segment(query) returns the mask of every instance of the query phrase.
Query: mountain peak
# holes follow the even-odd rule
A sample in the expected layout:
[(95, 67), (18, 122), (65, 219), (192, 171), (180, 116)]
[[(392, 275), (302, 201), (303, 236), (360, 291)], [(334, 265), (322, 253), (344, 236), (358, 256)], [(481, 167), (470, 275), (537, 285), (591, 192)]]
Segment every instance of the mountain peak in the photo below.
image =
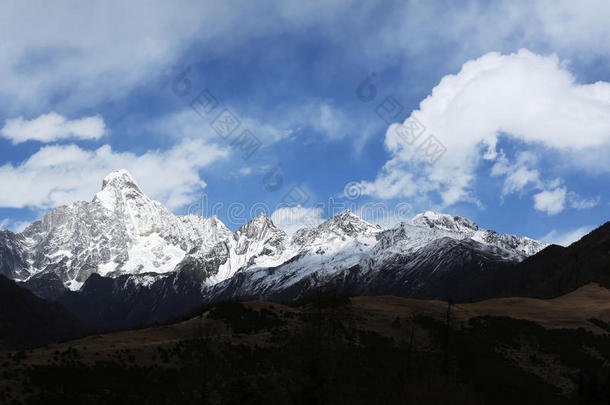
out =
[(470, 232), (479, 230), (478, 225), (472, 221), (466, 218), (432, 211), (426, 211), (417, 215), (412, 219), (412, 223), (418, 226), (445, 230), (455, 232)]
[(265, 213), (261, 211), (256, 217), (252, 218), (249, 222), (249, 224), (265, 224), (263, 223), (273, 224), (271, 220)]
[(350, 209), (346, 209), (346, 210), (330, 219), (318, 227), (323, 228), (339, 229), (348, 234), (354, 234), (364, 232), (375, 227), (375, 226), (367, 222), (357, 215), (353, 213)]
[(340, 217), (353, 217), (360, 218), (355, 214), (348, 208), (338, 215)]
[(262, 232), (266, 229), (279, 230), (275, 225), (270, 218), (265, 215), (263, 211), (259, 215), (252, 219), (246, 224), (240, 227), (237, 232), (241, 234), (245, 234), (249, 236), (253, 236)]
[(102, 184), (102, 189), (95, 196), (93, 201), (99, 203), (106, 208), (110, 210), (114, 210), (116, 203), (126, 198), (135, 198), (148, 200), (128, 171), (123, 169), (113, 171), (104, 178)]
[(366, 222), (359, 216), (353, 213), (350, 209), (345, 210), (339, 214), (335, 215), (331, 220), (344, 220), (360, 222)]
[(102, 191), (108, 187), (118, 188), (120, 189), (128, 187), (129, 188), (134, 188), (140, 191), (140, 189), (131, 175), (126, 169), (121, 169), (110, 172), (103, 180), (102, 185)]

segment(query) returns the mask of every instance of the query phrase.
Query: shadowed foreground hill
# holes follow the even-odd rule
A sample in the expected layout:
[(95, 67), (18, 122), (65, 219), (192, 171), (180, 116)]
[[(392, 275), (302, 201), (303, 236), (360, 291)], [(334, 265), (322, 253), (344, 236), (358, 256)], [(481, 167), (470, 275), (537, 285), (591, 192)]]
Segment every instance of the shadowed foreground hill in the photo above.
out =
[(609, 403), (610, 393), (610, 291), (593, 283), (558, 299), (505, 298), (451, 306), (445, 302), (394, 297), (353, 297), (331, 292), (317, 294), (289, 305), (260, 301), (219, 303), (203, 307), (192, 318), (176, 323), (143, 329), (98, 335), (24, 352), (0, 352), (0, 362), (5, 378), (0, 381), (0, 402), (18, 401), (29, 404), (134, 403), (161, 404), (339, 404), (404, 403), (443, 404), (552, 404)]
[(58, 304), (48, 302), (35, 296), (27, 290), (18, 286), (12, 281), (0, 275), (0, 348), (32, 347), (48, 343), (77, 337), (85, 334), (86, 328), (71, 314)]
[[(443, 238), (415, 258), (408, 256), (391, 261), (373, 273), (363, 272), (359, 265), (324, 282), (319, 288), (327, 290), (348, 291), (358, 295), (386, 295), (469, 302), (500, 297), (520, 296), (550, 298), (566, 294), (588, 283), (598, 283), (610, 288), (610, 223), (606, 223), (567, 248), (552, 245), (520, 263), (500, 261), (481, 250), (477, 243), (472, 241), (456, 241), (449, 238)], [(296, 299), (311, 292), (317, 281), (316, 273), (288, 287), (261, 294), (253, 294), (251, 279), (266, 280), (255, 277), (258, 272), (244, 271), (202, 294), (203, 272), (196, 265), (170, 275), (158, 281), (151, 288), (129, 281), (131, 276), (125, 275), (114, 279), (93, 274), (79, 291), (66, 293), (58, 300), (83, 322), (99, 330), (113, 330), (160, 322), (179, 316), (203, 303), (236, 299), (246, 300), (256, 298), (279, 302)], [(261, 272), (273, 274), (274, 269), (268, 269)]]
[(610, 289), (610, 221), (601, 226), (568, 247), (551, 246), (526, 260), (520, 265), (519, 284), (510, 292), (514, 295), (524, 295), (544, 298), (562, 295), (588, 283), (595, 282)]
[[(425, 283), (419, 291), (406, 295), (429, 299), (451, 300), (455, 302), (470, 302), (501, 297), (519, 297), (550, 298), (562, 296), (590, 283), (595, 283), (610, 289), (610, 222), (607, 222), (568, 247), (552, 245), (519, 263), (488, 261), (484, 263), (468, 263), (456, 271), (444, 272), (432, 272), (431, 282)], [(393, 283), (388, 295), (404, 295), (397, 286), (401, 283)]]

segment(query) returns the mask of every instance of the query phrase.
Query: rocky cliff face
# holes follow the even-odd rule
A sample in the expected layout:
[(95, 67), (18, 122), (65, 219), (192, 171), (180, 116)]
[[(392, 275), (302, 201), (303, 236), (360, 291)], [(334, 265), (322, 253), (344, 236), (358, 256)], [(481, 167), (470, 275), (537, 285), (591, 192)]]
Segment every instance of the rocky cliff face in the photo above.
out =
[(418, 215), (411, 221), (402, 223), (391, 229), (385, 229), (369, 224), (351, 212), (347, 211), (314, 228), (298, 231), (291, 241), (297, 254), (290, 260), (273, 267), (252, 267), (241, 269), (233, 277), (203, 290), (207, 299), (214, 300), (250, 297), (284, 300), (298, 298), (317, 288), (335, 288), (365, 294), (389, 294), (430, 298), (468, 299), (473, 293), (465, 286), (477, 283), (476, 277), (480, 277), (482, 284), (487, 278), (486, 271), (488, 263), (503, 262), (518, 262), (546, 247), (545, 243), (526, 238), (499, 234), (479, 227), (473, 222), (465, 218), (430, 212)]
[(96, 194), (91, 202), (78, 202), (55, 209), (39, 221), (34, 222), (21, 233), (10, 239), (11, 244), (2, 241), (9, 251), (14, 252), (14, 260), (7, 254), (2, 256), (17, 263), (10, 271), (13, 279), (28, 283), (52, 273), (70, 290), (79, 290), (92, 273), (112, 277), (128, 274), (133, 275), (148, 273), (162, 274), (173, 271), (189, 252), (210, 250), (219, 243), (232, 237), (232, 233), (216, 218), (205, 218), (195, 215), (175, 216), (159, 203), (146, 197), (129, 174), (124, 170), (110, 173), (104, 180), (101, 191)]

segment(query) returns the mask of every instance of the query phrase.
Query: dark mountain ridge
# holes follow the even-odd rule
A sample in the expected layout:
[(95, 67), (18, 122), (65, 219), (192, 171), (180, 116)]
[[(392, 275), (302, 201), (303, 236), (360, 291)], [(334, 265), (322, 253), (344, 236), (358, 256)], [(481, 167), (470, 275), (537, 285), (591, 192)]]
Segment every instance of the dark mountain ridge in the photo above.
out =
[[(222, 283), (201, 289), (202, 278), (196, 268), (178, 272), (156, 281), (149, 287), (129, 282), (129, 275), (113, 279), (93, 274), (79, 292), (68, 292), (59, 300), (83, 320), (98, 328), (118, 328), (164, 321), (180, 315), (203, 303), (230, 300), (264, 299), (278, 302), (298, 299), (320, 290), (346, 291), (360, 295), (390, 295), (428, 299), (449, 300), (455, 302), (472, 302), (491, 298), (517, 296), (541, 298), (551, 298), (561, 296), (591, 282), (610, 288), (610, 223), (606, 223), (569, 247), (551, 245), (520, 263), (503, 261), (476, 241), (442, 238), (412, 255), (394, 256), (374, 272), (366, 271), (357, 265), (327, 280), (321, 280), (317, 272), (283, 289), (274, 289), (272, 283), (259, 290), (256, 272), (242, 271)], [(260, 269), (267, 275), (273, 275), (279, 268)], [(299, 262), (297, 257), (291, 262)]]
[(0, 275), (0, 349), (8, 349), (34, 347), (53, 342), (75, 338), (83, 335), (89, 330), (78, 319), (59, 304), (45, 301), (25, 289), (20, 287), (14, 282)]

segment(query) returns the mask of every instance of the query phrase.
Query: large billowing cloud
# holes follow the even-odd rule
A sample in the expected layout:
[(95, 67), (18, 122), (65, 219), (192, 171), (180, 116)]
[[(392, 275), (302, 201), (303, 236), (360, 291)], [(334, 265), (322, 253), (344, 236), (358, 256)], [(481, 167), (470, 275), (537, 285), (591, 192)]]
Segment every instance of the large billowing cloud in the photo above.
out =
[(207, 144), (201, 140), (185, 140), (166, 151), (152, 150), (140, 155), (129, 152), (114, 152), (108, 144), (94, 150), (85, 150), (76, 145), (52, 145), (44, 147), (17, 166), (8, 163), (0, 167), (0, 183), (5, 191), (0, 194), (0, 206), (11, 207), (51, 208), (79, 200), (90, 200), (101, 186), (101, 181), (110, 171), (125, 168), (133, 175), (145, 193), (167, 205), (171, 209), (183, 206), (192, 201), (196, 192), (206, 185), (199, 177), (199, 170), (229, 155), (228, 151), (212, 144)]
[[(523, 190), (528, 185), (541, 191), (536, 200), (536, 208), (551, 214), (560, 212), (564, 207), (566, 188), (558, 188), (560, 181), (536, 166), (537, 160), (535, 153), (525, 150), (511, 162), (496, 147), (501, 134), (521, 142), (534, 152), (541, 147), (559, 155), (572, 157), (563, 163), (566, 167), (591, 169), (592, 159), (581, 159), (590, 153), (594, 156), (610, 152), (610, 83), (578, 84), (563, 62), (553, 55), (545, 56), (522, 50), (517, 53), (506, 55), (493, 52), (465, 63), (457, 74), (445, 76), (402, 126), (395, 123), (386, 131), (385, 145), (392, 156), (373, 181), (361, 182), (363, 193), (383, 198), (426, 197), (437, 196), (444, 207), (463, 201), (476, 201), (477, 197), (472, 188), (484, 159), (495, 163), (490, 174), (504, 179), (503, 195)], [(431, 134), (447, 149), (436, 161), (425, 154), (420, 147)], [(405, 126), (413, 122), (413, 117), (425, 128), (409, 137)], [(610, 164), (598, 158), (595, 170), (610, 171)]]

